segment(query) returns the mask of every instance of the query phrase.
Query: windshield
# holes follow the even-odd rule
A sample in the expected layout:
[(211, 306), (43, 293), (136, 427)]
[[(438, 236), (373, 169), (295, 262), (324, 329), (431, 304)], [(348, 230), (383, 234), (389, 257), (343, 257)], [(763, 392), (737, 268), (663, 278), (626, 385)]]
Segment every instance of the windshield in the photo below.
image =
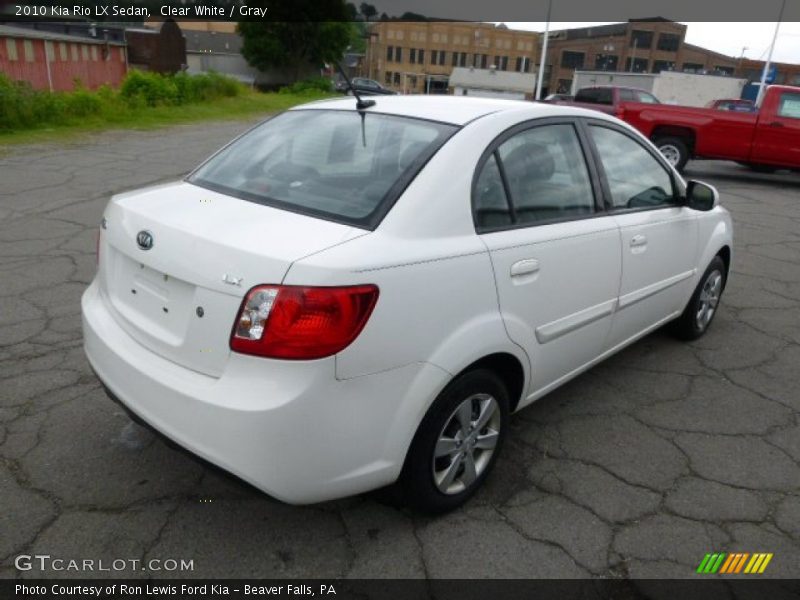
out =
[(455, 126), (422, 120), (371, 113), (361, 114), (355, 111), (325, 110), (297, 110), (284, 113), (255, 128), (212, 157), (188, 178), (191, 183), (247, 200), (366, 228), (374, 228), (423, 165), (456, 130)]

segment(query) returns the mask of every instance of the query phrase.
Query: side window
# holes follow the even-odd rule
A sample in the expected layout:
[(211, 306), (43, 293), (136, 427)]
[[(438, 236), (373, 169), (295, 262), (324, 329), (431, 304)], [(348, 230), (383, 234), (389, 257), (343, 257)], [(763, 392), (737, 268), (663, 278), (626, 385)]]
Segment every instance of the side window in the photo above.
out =
[(496, 153), (493, 153), (485, 163), (475, 185), (474, 192), (474, 205), (476, 225), (480, 228), (494, 228), (512, 224), (513, 222), (502, 180), (496, 159)]
[(590, 130), (600, 158), (612, 198), (613, 208), (618, 209), (669, 206), (677, 203), (670, 174), (665, 167), (640, 144), (629, 136), (607, 127), (591, 125)]
[(784, 92), (780, 96), (778, 111), (778, 115), (782, 117), (800, 119), (800, 94), (794, 93), (788, 93)]
[[(485, 165), (476, 182), (475, 197), (476, 222), (479, 227), (496, 227), (504, 225), (533, 223), (550, 220), (573, 218), (594, 213), (594, 198), (586, 162), (574, 127), (568, 123), (535, 127), (517, 134), (502, 143)], [(511, 197), (506, 200), (506, 188)], [(508, 201), (513, 209), (509, 212)]]
[(656, 104), (660, 103), (656, 97), (646, 92), (642, 91), (637, 91), (636, 93), (638, 97), (638, 101), (642, 103)]
[(620, 89), (618, 92), (620, 101), (633, 102), (637, 102), (638, 100), (632, 90), (626, 89)]

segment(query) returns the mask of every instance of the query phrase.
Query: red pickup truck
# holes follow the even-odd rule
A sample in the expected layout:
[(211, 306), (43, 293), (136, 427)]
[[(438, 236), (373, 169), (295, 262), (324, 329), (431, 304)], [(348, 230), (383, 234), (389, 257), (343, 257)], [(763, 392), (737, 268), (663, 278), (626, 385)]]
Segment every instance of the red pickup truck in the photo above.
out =
[(690, 158), (703, 159), (732, 160), (749, 166), (757, 170), (769, 172), (781, 168), (800, 169), (800, 87), (774, 85), (767, 88), (759, 110), (752, 112), (740, 112), (667, 105), (623, 104), (614, 114), (635, 127), (654, 142), (671, 164), (680, 170)]

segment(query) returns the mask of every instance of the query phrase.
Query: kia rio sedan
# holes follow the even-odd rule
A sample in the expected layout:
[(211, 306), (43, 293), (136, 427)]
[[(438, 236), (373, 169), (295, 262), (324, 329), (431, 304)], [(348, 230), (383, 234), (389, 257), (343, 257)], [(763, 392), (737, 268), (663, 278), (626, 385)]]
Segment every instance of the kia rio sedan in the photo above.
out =
[(287, 503), (312, 503), (385, 487), (417, 509), (435, 512), (459, 507), (483, 484), (499, 457), (512, 414), (654, 329), (669, 324), (682, 339), (703, 336), (715, 316), (731, 265), (732, 224), (714, 189), (700, 182), (685, 182), (644, 137), (613, 117), (573, 107), (487, 99), (422, 96), (379, 98), (374, 106), (357, 110), (353, 97), (307, 104), (268, 119), (222, 149), (182, 181), (117, 195), (110, 200), (99, 228), (97, 276), (82, 298), (85, 350), (92, 367), (111, 395), (136, 417), (180, 445)]

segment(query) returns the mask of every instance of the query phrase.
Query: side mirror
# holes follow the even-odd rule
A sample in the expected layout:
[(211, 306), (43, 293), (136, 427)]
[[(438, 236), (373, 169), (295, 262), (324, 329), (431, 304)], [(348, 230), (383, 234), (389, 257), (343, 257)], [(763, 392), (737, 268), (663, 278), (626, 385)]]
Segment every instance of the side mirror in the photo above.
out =
[(709, 211), (719, 205), (719, 194), (715, 187), (700, 181), (690, 180), (687, 185), (686, 196), (686, 205), (690, 208), (701, 211)]

